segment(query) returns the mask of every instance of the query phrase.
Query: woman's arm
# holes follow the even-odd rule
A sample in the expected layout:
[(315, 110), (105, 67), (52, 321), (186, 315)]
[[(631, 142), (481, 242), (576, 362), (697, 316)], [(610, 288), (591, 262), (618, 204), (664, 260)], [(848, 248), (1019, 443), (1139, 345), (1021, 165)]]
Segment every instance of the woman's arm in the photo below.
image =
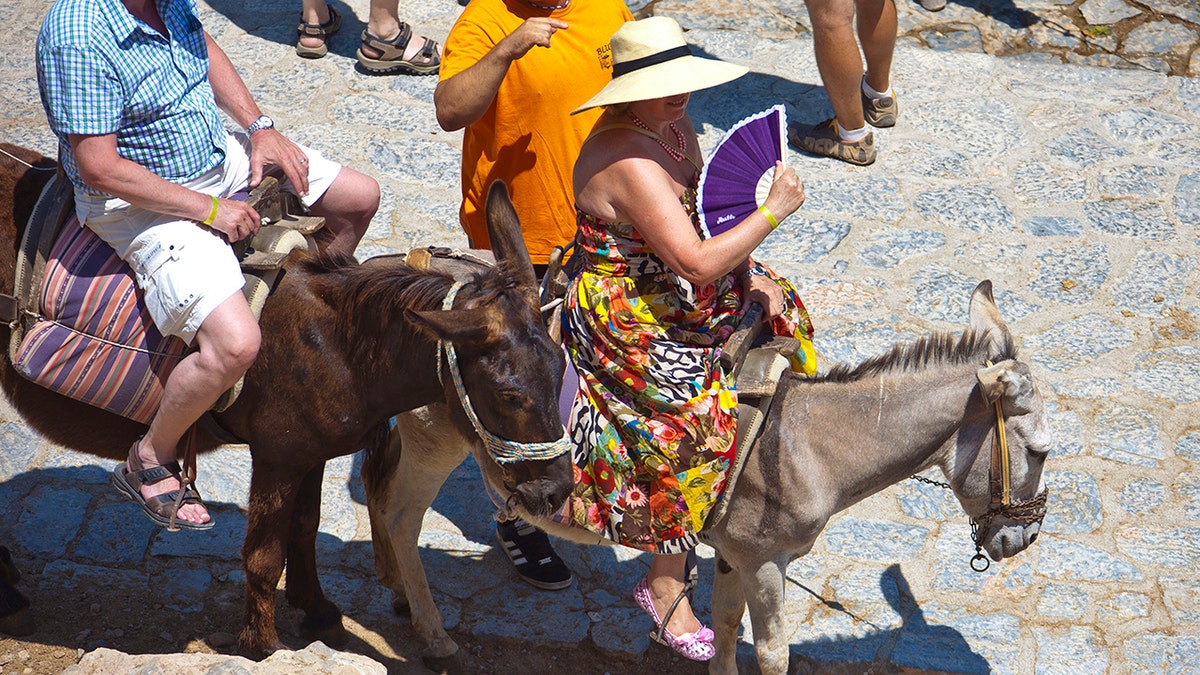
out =
[[(616, 161), (600, 173), (613, 173), (604, 177), (605, 189), (618, 218), (630, 221), (655, 252), (674, 273), (695, 284), (706, 284), (734, 270), (744, 271), (749, 265), (748, 257), (773, 229), (765, 215), (756, 210), (733, 228), (707, 240), (700, 239), (678, 197), (674, 180), (656, 160), (637, 157)], [(805, 197), (803, 187), (794, 171), (778, 162), (770, 192), (764, 205), (779, 222), (793, 213), (803, 204)]]

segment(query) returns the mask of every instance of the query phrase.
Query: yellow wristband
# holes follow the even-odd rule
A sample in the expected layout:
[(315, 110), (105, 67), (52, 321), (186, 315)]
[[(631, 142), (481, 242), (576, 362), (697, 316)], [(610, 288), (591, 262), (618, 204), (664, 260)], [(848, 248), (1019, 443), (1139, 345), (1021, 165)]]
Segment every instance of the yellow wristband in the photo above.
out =
[(773, 232), (779, 225), (779, 222), (771, 212), (764, 206), (759, 206), (757, 210), (765, 217), (771, 227)]
[(202, 221), (202, 224), (208, 226), (213, 224), (218, 212), (218, 199), (216, 196), (210, 195), (212, 202), (212, 207), (210, 213), (206, 219)]

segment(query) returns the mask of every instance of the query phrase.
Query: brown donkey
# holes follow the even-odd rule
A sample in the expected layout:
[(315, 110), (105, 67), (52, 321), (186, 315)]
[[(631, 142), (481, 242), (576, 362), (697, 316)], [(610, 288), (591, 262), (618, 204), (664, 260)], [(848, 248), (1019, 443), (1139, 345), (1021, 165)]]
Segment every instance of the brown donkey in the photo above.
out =
[[(380, 256), (359, 264), (351, 257), (291, 255), (279, 285), (262, 312), (262, 346), (235, 404), (215, 417), (220, 425), (250, 446), (252, 465), (247, 531), (242, 551), (246, 582), (246, 610), (239, 641), (244, 651), (257, 656), (283, 648), (274, 625), (274, 591), (287, 564), (286, 600), (306, 613), (302, 626), (306, 633), (332, 642), (344, 637), (339, 608), (323, 596), (314, 555), (325, 461), (378, 443), (392, 415), (429, 404), (447, 401), (453, 425), (469, 438), (479, 438), (462, 405), (453, 379), (460, 379), (484, 434), (518, 445), (556, 441), (564, 435), (555, 403), (564, 367), (562, 351), (548, 336), (540, 318), (534, 274), (507, 191), (499, 184), (489, 192), (488, 222), (498, 265), (467, 277), (448, 310), (441, 309), (455, 279), (443, 273), (413, 270), (399, 256)], [(44, 389), (18, 376), (5, 351), (0, 385), (30, 426), (47, 439), (74, 450), (120, 460), (144, 426)], [(51, 171), (31, 169), (0, 155), (0, 293), (13, 293), (16, 251), (29, 214)], [(506, 483), (524, 509), (542, 514), (560, 506), (571, 488), (570, 458), (522, 459), (519, 451), (504, 458)], [(456, 348), (461, 378), (439, 377), (440, 340)], [(53, 161), (20, 147), (0, 147), (36, 167), (53, 168)], [(200, 452), (216, 447), (214, 439), (202, 438)], [(0, 329), (0, 344), (10, 336)]]

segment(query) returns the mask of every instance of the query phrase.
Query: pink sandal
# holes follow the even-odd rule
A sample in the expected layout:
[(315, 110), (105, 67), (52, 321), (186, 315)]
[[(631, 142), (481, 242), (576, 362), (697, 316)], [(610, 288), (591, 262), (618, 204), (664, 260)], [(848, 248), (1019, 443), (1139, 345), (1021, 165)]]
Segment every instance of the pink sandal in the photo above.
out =
[(671, 648), (680, 655), (695, 661), (708, 661), (715, 655), (715, 649), (711, 643), (713, 632), (703, 625), (699, 631), (678, 636), (674, 635), (666, 629), (667, 622), (682, 599), (686, 595), (687, 590), (680, 593), (667, 611), (665, 618), (660, 618), (654, 606), (651, 594), (648, 587), (648, 578), (644, 577), (634, 588), (634, 598), (638, 605), (654, 620), (656, 630), (650, 632), (650, 636), (654, 641)]

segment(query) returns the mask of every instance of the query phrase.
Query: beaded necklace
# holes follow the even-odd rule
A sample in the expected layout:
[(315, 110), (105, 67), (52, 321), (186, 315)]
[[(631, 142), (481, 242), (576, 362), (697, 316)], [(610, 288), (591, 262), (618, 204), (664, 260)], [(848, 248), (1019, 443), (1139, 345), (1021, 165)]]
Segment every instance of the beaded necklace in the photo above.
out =
[(527, 3), (535, 8), (548, 11), (554, 11), (564, 9), (569, 5), (571, 0), (565, 0), (560, 4), (547, 4), (536, 2), (532, 0), (526, 0)]
[[(662, 139), (654, 136), (654, 139), (667, 153), (674, 161), (678, 162), (682, 161), (687, 150), (687, 145), (685, 136), (676, 126), (673, 122), (669, 122), (669, 128), (675, 135), (678, 142), (678, 149), (674, 148)], [(626, 113), (636, 126), (652, 133), (654, 133), (652, 129), (631, 111)]]

